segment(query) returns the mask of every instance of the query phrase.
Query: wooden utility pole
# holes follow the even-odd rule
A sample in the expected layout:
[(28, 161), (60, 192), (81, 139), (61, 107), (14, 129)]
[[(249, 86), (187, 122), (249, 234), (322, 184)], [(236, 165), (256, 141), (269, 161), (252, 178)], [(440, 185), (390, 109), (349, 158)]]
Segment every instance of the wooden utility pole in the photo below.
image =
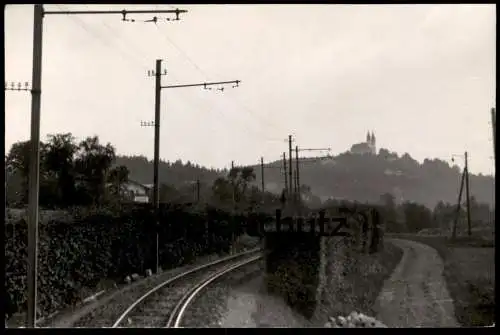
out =
[(491, 120), (492, 126), (493, 140), (494, 158), (495, 164), (496, 162), (496, 112), (495, 108), (492, 108), (491, 111)]
[(31, 136), (30, 140), (31, 144), (30, 157), (29, 182), (29, 198), (28, 237), (28, 296), (26, 326), (28, 328), (36, 328), (36, 303), (37, 257), (37, 238), (39, 187), (40, 135), (41, 79), (42, 71), (43, 19), (45, 15), (51, 15), (108, 14), (122, 14), (122, 21), (135, 22), (135, 20), (126, 19), (126, 14), (171, 13), (175, 13), (176, 16), (175, 21), (179, 20), (179, 15), (188, 11), (176, 9), (172, 10), (107, 10), (65, 11), (44, 11), (42, 4), (34, 4), (33, 47), (32, 87), (31, 122)]
[(159, 162), (160, 140), (160, 119), (161, 111), (160, 107), (161, 101), (161, 65), (162, 59), (156, 59), (156, 69), (154, 74), (155, 78), (155, 106), (154, 137), (154, 179), (153, 181), (154, 185), (153, 196), (154, 212), (156, 227), (156, 273), (159, 273), (159, 228), (160, 224), (159, 211)]
[(456, 237), (458, 220), (459, 218), (461, 206), (461, 201), (464, 185), (466, 171), (464, 168), (462, 175), (460, 183), (460, 187), (458, 199), (457, 203), (457, 207), (455, 217), (454, 223), (452, 231), (452, 239), (455, 239)]
[(289, 192), (288, 190), (287, 173), (287, 169), (286, 154), (287, 153), (283, 152), (283, 164), (284, 172), (285, 190), (285, 194), (289, 195), (288, 194)]
[(123, 21), (127, 21), (125, 17), (127, 13), (175, 13), (178, 19), (179, 14), (188, 12), (184, 10), (166, 10), (113, 11), (43, 11), (43, 4), (34, 4), (33, 61), (32, 100), (31, 141), (30, 171), (29, 184), (30, 182), (29, 198), (29, 224), (28, 228), (29, 232), (28, 237), (28, 301), (27, 328), (34, 328), (36, 324), (36, 280), (37, 238), (38, 208), (39, 186), (39, 142), (41, 85), (42, 43), (43, 19), (44, 15), (55, 14), (69, 15), (74, 14), (123, 14)]
[(263, 157), (261, 157), (261, 177), (262, 191), (264, 194), (265, 190), (264, 173), (264, 164)]
[[(159, 99), (161, 89), (183, 88), (194, 87), (203, 87), (204, 89), (211, 90), (213, 85), (218, 85), (233, 84), (232, 88), (238, 87), (241, 82), (240, 80), (204, 83), (184, 84), (173, 85), (161, 86), (161, 67), (158, 67), (162, 60), (157, 60), (157, 66), (155, 75), (156, 77), (156, 89), (157, 99)], [(155, 120), (155, 135), (156, 135), (158, 131), (158, 137), (155, 136), (155, 162), (157, 155), (159, 159), (159, 151), (157, 151), (156, 148), (159, 150), (159, 137), (159, 113), (158, 115), (158, 127)], [(157, 177), (158, 171), (157, 173), (158, 168), (155, 163), (155, 171)], [(217, 90), (222, 92), (225, 89), (222, 87), (217, 89)], [(233, 203), (235, 203), (234, 198), (234, 186), (233, 189)], [(159, 250), (157, 246), (157, 258), (158, 260)], [(163, 75), (167, 74), (166, 70)], [(158, 241), (158, 234), (157, 239)], [(155, 116), (156, 119), (156, 113)]]
[[(232, 195), (233, 208), (234, 210), (236, 206), (235, 191), (234, 179), (231, 177)], [(231, 161), (231, 168), (230, 175), (234, 169), (234, 161)]]
[(299, 161), (299, 151), (298, 146), (295, 147), (296, 157), (296, 186), (297, 200), (300, 204), (301, 199), (300, 186)]
[(467, 214), (468, 230), (468, 234), (469, 238), (472, 235), (471, 230), (471, 213), (470, 202), (469, 181), (468, 160), (468, 154), (466, 151), (464, 155), (465, 157), (465, 177), (466, 197)]
[(290, 192), (289, 197), (291, 198), (293, 195), (293, 176), (292, 169), (293, 171), (292, 158), (292, 135), (290, 135), (288, 136), (289, 148), (289, 174), (290, 188)]
[(28, 242), (28, 259), (27, 266), (28, 270), (27, 279), (28, 294), (27, 319), (27, 328), (36, 328), (36, 312), (37, 290), (36, 284), (37, 276), (37, 257), (39, 202), (39, 176), (40, 154), (40, 130), (41, 108), (41, 87), (42, 65), (43, 6), (42, 4), (34, 4), (33, 46), (32, 81), (31, 122), (31, 128), (29, 172), (29, 193)]

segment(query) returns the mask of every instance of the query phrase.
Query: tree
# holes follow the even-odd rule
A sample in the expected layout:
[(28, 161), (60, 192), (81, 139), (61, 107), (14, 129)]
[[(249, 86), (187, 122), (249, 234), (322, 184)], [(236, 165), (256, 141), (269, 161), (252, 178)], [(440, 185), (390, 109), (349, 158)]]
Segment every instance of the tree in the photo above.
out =
[(74, 156), (78, 149), (74, 138), (71, 133), (48, 135), (48, 140), (46, 146), (46, 150), (44, 163), (44, 167), (46, 171), (55, 182), (57, 190), (56, 198), (58, 205), (65, 207), (72, 205), (75, 197), (75, 185)]
[[(28, 203), (29, 183), (29, 173), (30, 161), (31, 145), (29, 140), (27, 141), (17, 142), (13, 144), (6, 158), (6, 168), (15, 174), (19, 174), (22, 180), (20, 194), (20, 201), (24, 204)], [(40, 142), (40, 154), (41, 168), (44, 164), (46, 147), (45, 143)], [(40, 172), (40, 185), (42, 185), (46, 176), (42, 168)]]
[(249, 184), (255, 180), (256, 176), (254, 171), (252, 167), (234, 167), (229, 172), (229, 179), (231, 182), (234, 191), (234, 195), (236, 203), (241, 203), (246, 202), (247, 198), (247, 191)]
[(227, 178), (217, 178), (214, 182), (212, 188), (213, 195), (217, 203), (222, 204), (230, 202), (233, 198), (232, 197), (233, 188), (229, 180), (225, 179)]
[(116, 199), (121, 200), (124, 196), (122, 188), (124, 183), (128, 182), (129, 175), (129, 171), (127, 167), (121, 165), (113, 168), (109, 171), (108, 176), (108, 183), (110, 183), (110, 194), (116, 198)]
[(77, 179), (77, 186), (80, 196), (85, 204), (101, 204), (103, 200), (105, 191), (105, 183), (107, 180), (107, 175), (110, 168), (116, 157), (114, 148), (111, 144), (101, 145), (97, 136), (89, 137), (79, 143), (75, 164), (76, 171), (79, 175)]
[(408, 230), (413, 233), (419, 232), (420, 230), (433, 227), (432, 220), (432, 214), (430, 210), (426, 207), (422, 205), (416, 203), (410, 202), (406, 202), (402, 205), (405, 218), (406, 225)]
[(401, 229), (400, 224), (397, 217), (397, 207), (395, 201), (395, 196), (390, 193), (385, 193), (380, 196), (380, 202), (382, 206), (382, 213), (387, 230), (393, 232), (399, 232)]

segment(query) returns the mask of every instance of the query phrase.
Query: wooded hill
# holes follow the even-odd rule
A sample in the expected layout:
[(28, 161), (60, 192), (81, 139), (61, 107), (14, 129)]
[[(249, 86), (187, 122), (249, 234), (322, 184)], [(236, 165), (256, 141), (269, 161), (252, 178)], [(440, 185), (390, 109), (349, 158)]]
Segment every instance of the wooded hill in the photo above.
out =
[[(457, 203), (461, 174), (459, 167), (437, 159), (426, 159), (422, 164), (415, 160), (407, 153), (401, 157), (382, 148), (377, 155), (359, 155), (346, 152), (327, 159), (303, 159), (300, 163), (300, 182), (310, 187), (313, 193), (324, 200), (331, 198), (371, 202), (379, 200), (381, 195), (387, 193), (393, 194), (397, 202), (410, 201), (421, 203), (432, 209), (440, 201), (452, 204)], [(173, 163), (161, 162), (159, 168), (160, 182), (172, 185), (176, 188), (184, 187), (199, 178), (203, 186), (212, 185), (217, 177), (226, 176), (228, 171), (208, 169), (192, 163), (179, 161)], [(153, 164), (144, 157), (130, 157), (118, 156), (115, 164), (126, 166), (130, 171), (130, 178), (142, 183), (151, 184), (153, 179)], [(494, 205), (494, 180), (492, 176), (470, 174), (470, 192), (479, 202)], [(279, 193), (284, 186), (284, 178), (282, 168), (264, 168), (266, 190)], [(261, 170), (259, 165), (254, 165), (256, 177), (254, 184), (260, 187), (261, 179)], [(282, 160), (266, 164), (265, 166), (282, 167)]]

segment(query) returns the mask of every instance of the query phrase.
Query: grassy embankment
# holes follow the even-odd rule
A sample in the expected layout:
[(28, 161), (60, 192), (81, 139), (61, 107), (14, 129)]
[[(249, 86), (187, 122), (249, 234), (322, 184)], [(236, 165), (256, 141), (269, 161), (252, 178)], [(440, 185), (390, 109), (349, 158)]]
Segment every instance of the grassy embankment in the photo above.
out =
[(487, 326), (493, 324), (495, 319), (495, 255), (494, 240), (488, 239), (460, 237), (453, 242), (449, 238), (441, 236), (402, 235), (398, 238), (403, 238), (426, 244), (436, 249), (444, 262), (444, 275), (450, 295), (454, 301), (455, 313), (458, 322), (464, 327), (479, 326)]
[(341, 249), (334, 253), (338, 257), (332, 257), (328, 260), (327, 269), (327, 280), (325, 289), (323, 295), (323, 300), (317, 315), (319, 319), (318, 321), (323, 323), (327, 321), (329, 316), (347, 315), (355, 310), (370, 315), (375, 315), (374, 306), (377, 298), (383, 286), (385, 280), (388, 279), (402, 258), (403, 252), (400, 248), (388, 242), (384, 242), (384, 249), (377, 253), (370, 255), (359, 254), (354, 257), (347, 255), (342, 255)]

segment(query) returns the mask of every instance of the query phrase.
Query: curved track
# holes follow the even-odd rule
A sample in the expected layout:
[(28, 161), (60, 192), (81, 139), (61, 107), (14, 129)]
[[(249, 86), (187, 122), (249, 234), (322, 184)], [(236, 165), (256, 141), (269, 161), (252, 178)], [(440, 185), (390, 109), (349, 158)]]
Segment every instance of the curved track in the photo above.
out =
[(200, 293), (203, 288), (216, 279), (229, 272), (256, 261), (262, 257), (261, 255), (254, 256), (260, 253), (260, 249), (254, 250), (228, 257), (222, 260), (215, 261), (187, 271), (179, 274), (160, 283), (135, 300), (115, 321), (112, 328), (125, 327), (141, 328), (160, 327), (178, 327), (182, 319), (184, 312), (194, 297)]
[(262, 255), (258, 255), (229, 266), (217, 273), (211, 276), (206, 278), (198, 283), (188, 292), (180, 299), (178, 303), (174, 308), (170, 315), (169, 319), (166, 325), (166, 328), (180, 328), (185, 313), (196, 297), (210, 284), (221, 277), (227, 274), (240, 268), (259, 261), (262, 257)]

